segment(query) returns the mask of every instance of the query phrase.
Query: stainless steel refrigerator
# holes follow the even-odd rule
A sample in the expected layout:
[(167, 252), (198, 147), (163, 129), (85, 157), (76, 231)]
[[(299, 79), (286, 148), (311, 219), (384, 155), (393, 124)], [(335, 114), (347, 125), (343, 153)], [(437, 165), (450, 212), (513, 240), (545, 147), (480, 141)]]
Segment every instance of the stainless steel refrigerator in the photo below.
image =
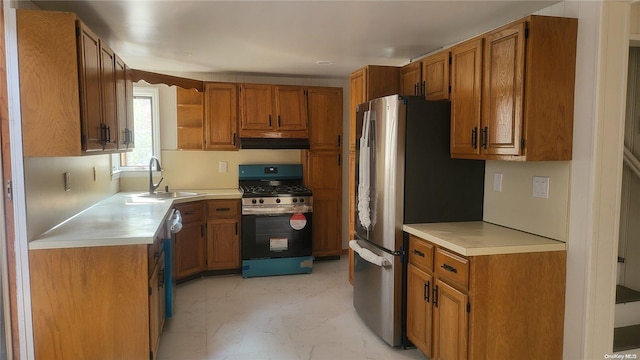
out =
[(410, 345), (405, 338), (406, 320), (406, 241), (403, 235), (402, 224), (414, 223), (482, 220), (484, 179), (484, 161), (451, 159), (449, 146), (450, 132), (450, 101), (427, 101), (420, 97), (391, 95), (362, 104), (357, 107), (356, 138), (356, 166), (355, 239), (348, 244), (355, 251), (354, 270), (354, 307), (367, 326), (391, 346)]

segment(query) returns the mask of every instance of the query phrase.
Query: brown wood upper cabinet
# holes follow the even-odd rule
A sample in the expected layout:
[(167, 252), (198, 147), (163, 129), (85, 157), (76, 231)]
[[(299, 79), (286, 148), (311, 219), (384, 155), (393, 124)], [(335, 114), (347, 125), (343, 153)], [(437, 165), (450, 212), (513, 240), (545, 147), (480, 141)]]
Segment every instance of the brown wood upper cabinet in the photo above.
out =
[(449, 99), (449, 75), (450, 51), (443, 51), (426, 57), (420, 61), (411, 63), (401, 68), (401, 78), (400, 82), (402, 95), (414, 95), (423, 96), (428, 100), (438, 100)]
[(232, 83), (206, 83), (204, 96), (205, 100), (204, 145), (204, 150), (238, 150), (238, 122), (237, 111), (238, 107), (237, 94), (237, 85)]
[(326, 87), (309, 87), (307, 91), (308, 112), (309, 120), (309, 136), (310, 148), (313, 150), (338, 150), (342, 148), (343, 142), (343, 136), (342, 132), (343, 128), (343, 109), (342, 105), (343, 101), (343, 93), (342, 88)]
[(503, 160), (571, 160), (577, 28), (577, 19), (540, 16), (533, 15), (491, 31), (478, 38), (456, 46), (452, 50), (451, 76), (452, 80), (452, 116), (451, 149), (452, 157)]
[(77, 156), (87, 153), (131, 148), (133, 136), (128, 126), (132, 112), (127, 106), (132, 105), (132, 93), (126, 90), (132, 88), (131, 78), (127, 75), (128, 69), (112, 50), (72, 13), (25, 10), (17, 10), (17, 25), (18, 49), (24, 155), (28, 157), (45, 156)]
[(308, 138), (308, 120), (306, 96), (306, 88), (298, 86), (247, 84), (240, 84), (240, 136), (250, 138)]

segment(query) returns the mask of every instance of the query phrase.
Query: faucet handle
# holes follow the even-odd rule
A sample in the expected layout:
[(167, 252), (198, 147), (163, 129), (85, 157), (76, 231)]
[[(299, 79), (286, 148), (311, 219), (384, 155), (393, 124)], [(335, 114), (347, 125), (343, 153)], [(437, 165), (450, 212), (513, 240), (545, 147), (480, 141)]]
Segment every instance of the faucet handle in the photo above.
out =
[(163, 181), (163, 177), (161, 177), (160, 181), (156, 184), (154, 185), (156, 188), (160, 186), (161, 182)]

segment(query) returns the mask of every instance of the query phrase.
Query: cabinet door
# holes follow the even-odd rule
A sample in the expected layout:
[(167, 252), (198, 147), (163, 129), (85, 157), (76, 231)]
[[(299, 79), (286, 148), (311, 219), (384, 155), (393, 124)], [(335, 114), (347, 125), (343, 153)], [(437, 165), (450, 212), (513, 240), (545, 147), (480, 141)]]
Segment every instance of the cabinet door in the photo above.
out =
[(484, 67), (483, 112), (482, 121), (482, 139), (483, 151), (488, 154), (507, 155), (519, 155), (522, 135), (522, 122), (524, 78), (525, 22), (515, 23), (512, 27), (489, 33), (485, 38)]
[(211, 220), (207, 221), (207, 268), (211, 270), (232, 269), (240, 268), (240, 249), (239, 224), (237, 220)]
[(314, 256), (340, 256), (342, 251), (341, 227), (341, 186), (342, 160), (340, 151), (309, 151), (308, 160), (309, 177), (308, 186), (312, 189), (314, 198), (313, 208), (313, 234), (312, 239)]
[(467, 310), (468, 296), (438, 279), (435, 281), (434, 300), (434, 334), (433, 339), (434, 343), (433, 350), (435, 359), (460, 360), (467, 359), (468, 339), (468, 315)]
[(305, 88), (296, 86), (275, 86), (274, 89), (275, 102), (276, 128), (277, 131), (308, 131), (308, 115)]
[(480, 147), (479, 143), (480, 135), (481, 96), (482, 64), (482, 39), (475, 39), (452, 48), (451, 81), (452, 90), (451, 95), (451, 154), (480, 154)]
[(268, 85), (252, 84), (242, 84), (240, 87), (240, 102), (241, 124), (241, 130), (272, 130), (274, 118), (273, 105), (273, 95), (272, 86)]
[(237, 132), (237, 109), (238, 105), (237, 98), (237, 86), (234, 84), (212, 83), (207, 83), (205, 87), (205, 139), (204, 148), (208, 150), (234, 150), (238, 149)]
[(149, 342), (151, 358), (156, 360), (157, 356), (157, 353), (161, 331), (161, 326), (160, 311), (161, 307), (160, 300), (161, 294), (159, 290), (159, 284), (158, 282), (160, 269), (156, 261), (152, 274), (149, 278)]
[(99, 38), (87, 27), (82, 22), (78, 21), (78, 43), (80, 95), (81, 101), (82, 146), (84, 151), (100, 151), (104, 149), (103, 142), (104, 130), (101, 117), (102, 117), (101, 103), (102, 93), (100, 80), (101, 76), (101, 61), (100, 59), (101, 51)]
[(440, 100), (449, 99), (449, 68), (450, 54), (449, 50), (444, 52), (438, 53), (425, 58), (422, 62), (423, 95), (425, 96), (427, 100)]
[(179, 279), (202, 272), (205, 268), (205, 250), (204, 225), (200, 221), (195, 223), (185, 223), (182, 230), (175, 234), (175, 264), (176, 278)]
[(116, 150), (118, 142), (117, 126), (116, 91), (115, 53), (110, 49), (106, 43), (100, 41), (100, 70), (101, 76), (100, 78), (102, 90), (102, 108), (103, 148), (105, 150)]
[(343, 93), (341, 88), (324, 88), (312, 87), (308, 89), (308, 108), (310, 129), (309, 136), (310, 146), (311, 150), (336, 150), (342, 148), (343, 137), (342, 133), (343, 111), (342, 103)]
[(432, 332), (433, 322), (432, 315), (433, 311), (432, 304), (433, 277), (426, 272), (422, 271), (412, 264), (409, 263), (407, 273), (407, 337), (414, 345), (428, 357), (432, 358)]
[(400, 69), (400, 94), (406, 96), (419, 95), (423, 95), (423, 90), (421, 81), (422, 75), (422, 68), (420, 62), (416, 62), (405, 66)]
[(116, 54), (115, 61), (116, 97), (117, 141), (117, 149), (127, 149), (133, 146), (132, 138), (133, 118), (128, 115), (132, 114), (132, 109), (128, 108), (132, 105), (133, 98), (132, 89), (128, 89), (129, 85), (128, 82), (130, 79), (127, 75), (127, 66)]

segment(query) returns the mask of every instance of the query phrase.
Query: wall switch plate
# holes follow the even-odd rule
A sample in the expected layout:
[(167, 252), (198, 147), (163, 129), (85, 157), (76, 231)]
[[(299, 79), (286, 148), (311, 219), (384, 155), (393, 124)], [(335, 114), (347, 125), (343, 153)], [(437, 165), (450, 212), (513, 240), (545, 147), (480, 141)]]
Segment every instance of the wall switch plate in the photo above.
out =
[(503, 174), (501, 173), (494, 173), (493, 190), (497, 192), (501, 192), (502, 190), (502, 180)]
[(71, 183), (70, 172), (65, 172), (64, 175), (64, 179), (65, 191), (67, 191), (67, 192), (71, 190)]
[(219, 164), (219, 172), (222, 173), (226, 173), (227, 171), (228, 163), (225, 161), (220, 161)]
[(532, 193), (533, 197), (542, 198), (549, 198), (549, 177), (541, 176), (533, 176), (533, 191)]

